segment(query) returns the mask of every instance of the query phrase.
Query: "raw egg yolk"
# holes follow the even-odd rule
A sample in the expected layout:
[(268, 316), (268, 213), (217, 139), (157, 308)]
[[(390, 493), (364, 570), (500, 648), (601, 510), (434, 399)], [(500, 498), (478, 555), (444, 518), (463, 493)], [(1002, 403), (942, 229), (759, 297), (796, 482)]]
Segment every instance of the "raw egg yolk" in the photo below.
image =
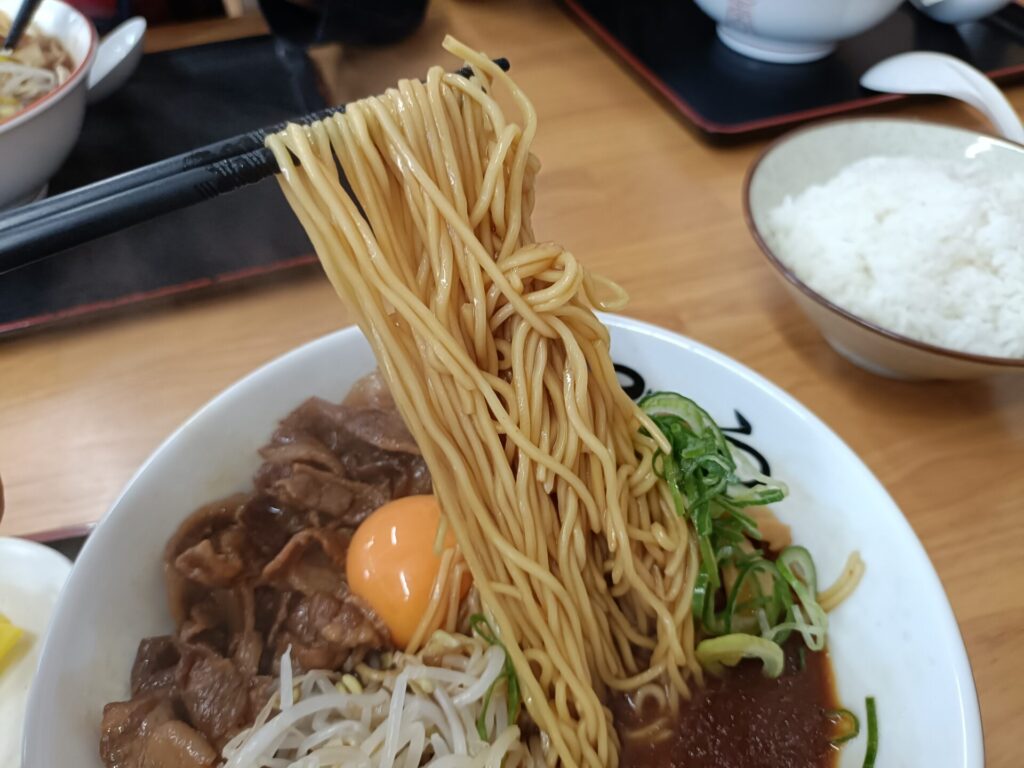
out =
[[(376, 509), (357, 529), (349, 546), (346, 568), (349, 585), (353, 593), (365, 600), (387, 626), (396, 645), (401, 649), (407, 646), (430, 604), (432, 589), (441, 567), (441, 558), (433, 549), (441, 518), (440, 509), (433, 494), (400, 498)], [(449, 531), (444, 542), (446, 548), (455, 546), (454, 536)], [(459, 586), (463, 595), (468, 586), (468, 581)]]

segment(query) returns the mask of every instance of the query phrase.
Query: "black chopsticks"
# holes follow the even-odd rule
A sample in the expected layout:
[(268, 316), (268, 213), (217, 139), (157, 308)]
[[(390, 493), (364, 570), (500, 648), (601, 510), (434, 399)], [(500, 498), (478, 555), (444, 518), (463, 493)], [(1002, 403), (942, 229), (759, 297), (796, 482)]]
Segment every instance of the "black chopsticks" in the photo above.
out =
[[(0, 214), (0, 275), (74, 246), (155, 217), (255, 183), (276, 173), (278, 166), (271, 152), (263, 146), (266, 136), (281, 130), (287, 123), (251, 131), (138, 169)], [(324, 109), (287, 122), (309, 124), (344, 110), (343, 106)], [(456, 73), (468, 78), (473, 72), (470, 67), (464, 67)], [(495, 59), (497, 65), (506, 70), (510, 67), (507, 59)]]
[(0, 229), (21, 225), (27, 222), (45, 218), (143, 186), (147, 184), (262, 148), (266, 137), (283, 129), (289, 122), (309, 124), (345, 110), (342, 106), (328, 108), (288, 121), (271, 126), (254, 130), (181, 154), (48, 198), (25, 205), (6, 213), (0, 213)]
[(250, 152), (197, 166), (134, 186), (117, 185), (112, 193), (91, 199), (81, 205), (69, 207), (52, 216), (33, 219), (8, 229), (0, 218), (0, 275), (47, 257), (65, 249), (175, 210), (189, 206), (259, 181), (276, 173), (277, 165), (271, 152), (262, 148)]
[(13, 20), (6, 36), (0, 49), (4, 51), (12, 51), (17, 48), (20, 39), (31, 23), (35, 13), (41, 3), (41, 0), (23, 0)]

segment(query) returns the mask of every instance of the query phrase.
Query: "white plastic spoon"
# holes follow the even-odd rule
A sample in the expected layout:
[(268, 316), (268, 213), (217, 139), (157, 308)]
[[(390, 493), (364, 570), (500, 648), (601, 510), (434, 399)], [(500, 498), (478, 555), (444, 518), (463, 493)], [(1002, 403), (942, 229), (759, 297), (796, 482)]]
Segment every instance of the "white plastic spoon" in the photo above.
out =
[(147, 25), (143, 17), (134, 17), (124, 22), (105, 36), (98, 46), (93, 65), (88, 78), (88, 103), (95, 103), (105, 98), (124, 84), (137, 67), (143, 54), (143, 43)]
[(874, 91), (903, 94), (930, 94), (947, 96), (958, 99), (972, 106), (986, 116), (1003, 137), (1024, 145), (1024, 127), (1013, 108), (996, 85), (980, 71), (957, 58), (941, 53), (919, 51), (899, 54), (879, 62), (861, 76), (860, 85)]

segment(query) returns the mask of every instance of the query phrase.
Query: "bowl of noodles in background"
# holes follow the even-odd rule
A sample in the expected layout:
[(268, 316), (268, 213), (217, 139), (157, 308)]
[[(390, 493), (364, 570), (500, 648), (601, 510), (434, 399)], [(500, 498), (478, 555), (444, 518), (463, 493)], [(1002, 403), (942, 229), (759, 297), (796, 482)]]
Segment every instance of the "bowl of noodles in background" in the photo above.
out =
[[(67, 157), (79, 135), (86, 107), (88, 74), (97, 49), (97, 34), (91, 22), (78, 11), (60, 0), (44, 0), (14, 54), (0, 57), (0, 169), (0, 208), (26, 202), (42, 194), (47, 182)], [(20, 4), (19, 0), (0, 0), (0, 25), (6, 30)]]
[[(839, 700), (863, 716), (863, 700), (870, 695), (878, 702), (880, 744), (878, 765), (942, 765), (951, 768), (981, 768), (984, 764), (978, 706), (969, 664), (950, 606), (924, 550), (890, 496), (856, 455), (812, 413), (759, 375), (702, 345), (643, 323), (606, 316), (612, 335), (612, 354), (631, 390), (684, 388), (720, 422), (769, 464), (772, 475), (786, 479), (791, 495), (774, 510), (815, 557), (822, 580), (830, 583), (841, 571), (850, 550), (858, 550), (868, 568), (854, 594), (830, 616), (829, 644)], [(129, 697), (129, 670), (140, 640), (173, 631), (164, 578), (165, 545), (195, 508), (246, 489), (262, 461), (259, 452), (280, 419), (313, 395), (338, 403), (358, 378), (374, 369), (373, 353), (361, 333), (353, 327), (299, 348), (239, 382), (201, 410), (163, 444), (143, 466), (87, 542), (59, 604), (45, 647), (27, 715), (23, 761), (25, 766), (62, 765), (102, 768), (98, 748), (104, 704)], [(865, 750), (863, 734), (840, 754), (840, 768), (860, 768)]]

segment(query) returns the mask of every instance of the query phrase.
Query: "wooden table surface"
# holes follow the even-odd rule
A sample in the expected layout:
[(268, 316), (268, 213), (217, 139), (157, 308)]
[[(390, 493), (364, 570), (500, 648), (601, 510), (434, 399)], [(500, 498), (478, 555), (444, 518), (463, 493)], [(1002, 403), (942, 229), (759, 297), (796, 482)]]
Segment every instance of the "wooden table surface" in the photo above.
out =
[[(533, 99), (542, 120), (535, 147), (542, 161), (535, 224), (539, 236), (564, 242), (590, 266), (624, 284), (633, 298), (628, 313), (707, 343), (767, 376), (810, 407), (859, 453), (896, 499), (930, 553), (952, 601), (970, 653), (981, 700), (989, 766), (1020, 766), (1017, 728), (1024, 713), (1024, 552), (1024, 380), (1006, 377), (971, 383), (901, 383), (873, 377), (836, 356), (788, 298), (748, 235), (741, 213), (741, 181), (761, 142), (723, 149), (705, 144), (552, 2), (435, 2), (425, 26), (413, 39), (393, 48), (354, 52), (325, 49), (315, 54), (339, 102), (381, 90), (400, 76), (414, 76), (442, 57), (438, 45), (447, 30), (492, 54), (511, 58), (517, 79)], [(321, 275), (310, 270), (273, 284), (0, 342), (0, 467), (8, 497), (0, 534), (27, 535), (94, 522), (101, 516), (142, 461), (185, 418), (218, 392), (259, 365), (298, 345), (350, 323), (350, 316)], [(158, 31), (149, 40), (152, 49), (260, 28), (234, 25)], [(892, 111), (969, 126), (981, 126), (977, 116), (949, 103), (908, 104)], [(1024, 88), (1009, 93), (1019, 110), (1024, 107)]]

